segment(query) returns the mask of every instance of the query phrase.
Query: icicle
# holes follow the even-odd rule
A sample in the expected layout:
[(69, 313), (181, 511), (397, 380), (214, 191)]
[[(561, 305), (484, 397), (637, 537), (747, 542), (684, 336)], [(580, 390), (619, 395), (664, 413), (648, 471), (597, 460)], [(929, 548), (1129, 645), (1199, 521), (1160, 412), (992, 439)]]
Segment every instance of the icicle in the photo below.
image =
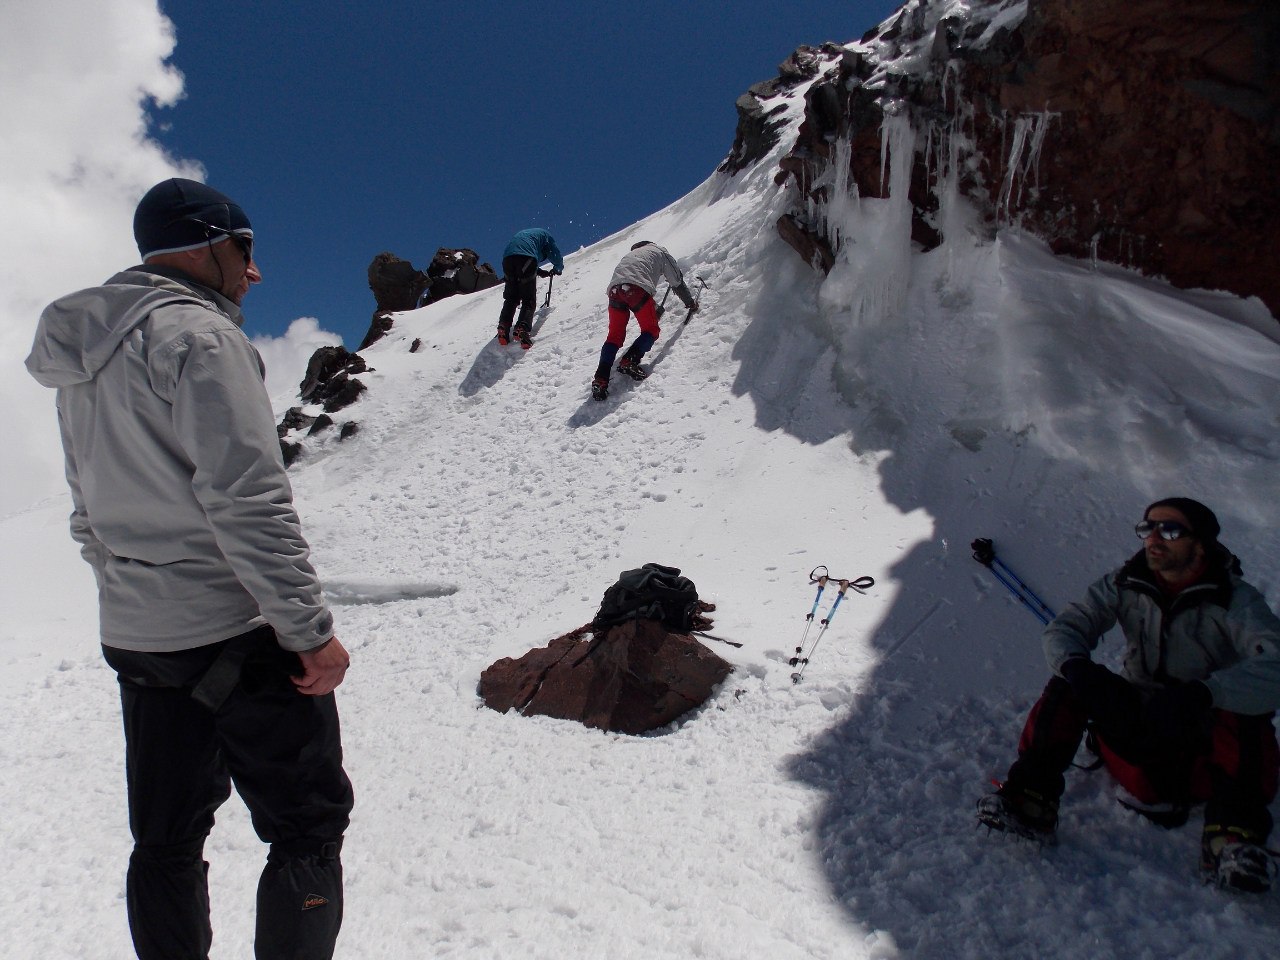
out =
[(887, 131), (889, 124), (889, 117), (886, 113), (882, 118), (880, 130), (881, 136), (881, 148), (880, 193), (883, 197), (886, 192), (886, 174), (888, 166), (888, 161), (889, 147)]
[(1041, 152), (1052, 115), (1047, 110), (1039, 114), (1024, 115), (1016, 118), (1013, 135), (1007, 154), (1007, 165), (997, 208), (998, 217), (1007, 221), (1011, 219), (1013, 209), (1021, 205), (1022, 194), (1028, 174), (1033, 174), (1035, 186), (1039, 187), (1038, 165)]
[(1048, 129), (1051, 116), (1047, 109), (1037, 118), (1032, 127), (1032, 136), (1027, 165), (1034, 173), (1034, 181), (1036, 189), (1040, 187), (1039, 175), (1039, 160)]

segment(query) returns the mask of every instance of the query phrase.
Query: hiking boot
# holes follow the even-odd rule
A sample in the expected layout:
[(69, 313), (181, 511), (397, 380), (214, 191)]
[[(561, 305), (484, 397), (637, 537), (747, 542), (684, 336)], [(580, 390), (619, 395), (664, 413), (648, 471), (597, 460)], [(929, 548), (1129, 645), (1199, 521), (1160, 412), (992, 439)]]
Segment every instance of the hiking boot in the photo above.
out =
[(606, 399), (608, 395), (608, 388), (609, 380), (606, 378), (597, 377), (593, 379), (591, 387), (592, 391), (592, 398), (598, 401), (602, 401)]
[(1265, 893), (1271, 889), (1277, 870), (1275, 863), (1259, 841), (1261, 837), (1248, 830), (1225, 828), (1214, 825), (1206, 825), (1202, 834), (1201, 869), (1206, 882), (1225, 889), (1247, 892)]
[(618, 371), (632, 378), (633, 380), (640, 381), (644, 380), (650, 374), (633, 358), (624, 356), (617, 366)]
[(1047, 844), (1056, 844), (1056, 827), (1058, 816), (1059, 800), (1032, 790), (1006, 784), (1000, 786), (996, 792), (980, 798), (977, 804), (977, 814), (979, 823), (989, 828)]
[(530, 335), (530, 328), (523, 324), (517, 323), (512, 333), (514, 339), (519, 342), (523, 349), (529, 349), (533, 344)]
[(499, 345), (506, 346), (510, 341), (510, 327), (505, 325), (500, 324), (497, 329), (497, 341)]

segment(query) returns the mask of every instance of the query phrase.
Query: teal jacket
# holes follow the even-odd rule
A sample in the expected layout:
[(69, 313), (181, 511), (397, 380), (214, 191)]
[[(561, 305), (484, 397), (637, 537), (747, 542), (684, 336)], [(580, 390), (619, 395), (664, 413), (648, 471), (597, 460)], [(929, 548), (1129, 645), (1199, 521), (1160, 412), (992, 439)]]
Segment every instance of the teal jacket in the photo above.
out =
[(554, 239), (547, 230), (540, 228), (527, 228), (516, 233), (509, 242), (503, 252), (503, 258), (515, 255), (532, 257), (540, 264), (549, 261), (557, 272), (562, 272), (564, 268), (562, 256)]

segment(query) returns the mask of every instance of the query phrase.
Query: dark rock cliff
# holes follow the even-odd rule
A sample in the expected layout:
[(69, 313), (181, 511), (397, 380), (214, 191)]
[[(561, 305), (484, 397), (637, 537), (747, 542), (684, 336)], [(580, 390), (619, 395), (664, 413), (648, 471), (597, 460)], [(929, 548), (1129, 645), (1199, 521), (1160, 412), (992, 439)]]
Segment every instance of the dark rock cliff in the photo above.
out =
[[(1280, 317), (1280, 5), (1262, 0), (1129, 0), (975, 0), (963, 16), (948, 15), (954, 4), (910, 0), (899, 13), (852, 45), (798, 50), (795, 60), (811, 74), (815, 56), (825, 72), (806, 92), (805, 122), (777, 177), (797, 189), (795, 210), (778, 224), (781, 233), (815, 268), (830, 269), (840, 242), (821, 222), (837, 161), (860, 197), (884, 197), (882, 140), (887, 116), (907, 116), (917, 132), (910, 183), (913, 240), (925, 250), (941, 242), (940, 196), (949, 183), (976, 206), (989, 224), (1014, 224), (1046, 240), (1055, 252), (1125, 265), (1181, 286), (1219, 289), (1259, 298)], [(739, 136), (726, 170), (754, 152), (769, 119), (739, 102)], [(785, 73), (775, 83), (796, 81)]]

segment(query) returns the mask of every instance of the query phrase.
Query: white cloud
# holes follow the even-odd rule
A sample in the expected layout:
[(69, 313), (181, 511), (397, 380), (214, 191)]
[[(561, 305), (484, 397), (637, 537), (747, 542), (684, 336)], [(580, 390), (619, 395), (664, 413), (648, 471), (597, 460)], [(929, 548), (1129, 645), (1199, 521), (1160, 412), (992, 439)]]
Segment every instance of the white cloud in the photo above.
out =
[(298, 404), (297, 394), (309, 360), (316, 349), (323, 346), (343, 344), (340, 335), (321, 330), (316, 318), (304, 317), (293, 321), (282, 337), (256, 336), (252, 342), (263, 358), (266, 369), (266, 383), (268, 392), (281, 412), (289, 406)]
[(131, 229), (135, 203), (151, 185), (170, 176), (204, 177), (199, 165), (171, 158), (148, 134), (147, 104), (171, 105), (183, 96), (183, 77), (167, 61), (175, 46), (173, 28), (153, 0), (42, 0), (38, 3), (6, 4), (0, 46), (0, 205), (6, 225), (0, 233), (0, 392), (0, 449), (5, 451), (6, 467), (0, 474), (0, 513), (7, 513), (64, 489), (52, 391), (36, 386), (22, 367), (41, 307), (62, 294), (95, 284), (137, 260)]

